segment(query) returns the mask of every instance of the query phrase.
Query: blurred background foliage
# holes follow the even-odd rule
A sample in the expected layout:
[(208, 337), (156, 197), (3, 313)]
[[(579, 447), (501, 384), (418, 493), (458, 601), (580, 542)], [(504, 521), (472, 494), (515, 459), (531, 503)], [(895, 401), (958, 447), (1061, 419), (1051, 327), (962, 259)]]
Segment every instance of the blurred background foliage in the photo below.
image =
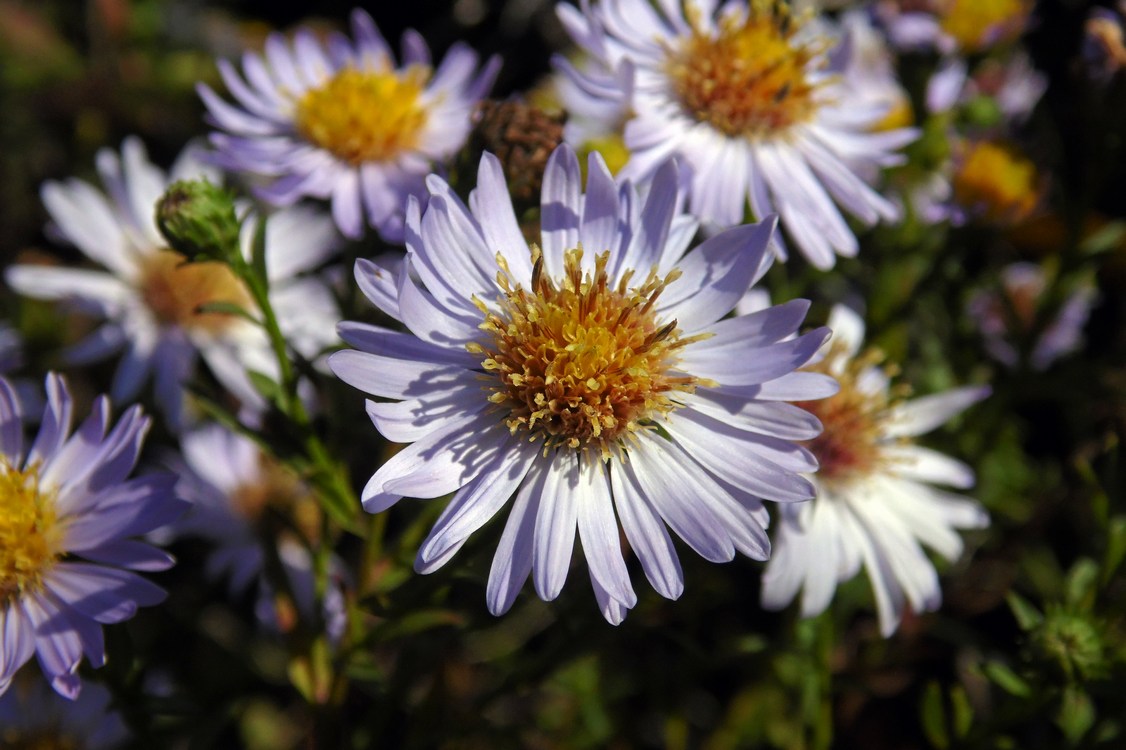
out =
[[(993, 396), (929, 438), (928, 445), (972, 463), (979, 477), (973, 494), (991, 511), (992, 528), (967, 535), (968, 551), (956, 564), (942, 567), (945, 601), (938, 613), (907, 617), (895, 637), (880, 638), (864, 578), (843, 585), (827, 615), (801, 622), (793, 610), (770, 614), (758, 606), (761, 565), (742, 558), (718, 567), (684, 554), (686, 589), (681, 601), (667, 602), (642, 585), (639, 605), (619, 628), (605, 625), (582, 584), (548, 605), (527, 594), (500, 620), (487, 614), (481, 593), (500, 530), (495, 523), (470, 540), (455, 563), (425, 578), (410, 571), (415, 551), (441, 505), (405, 503), (385, 517), (363, 518), (386, 542), (374, 551), (346, 534), (339, 549), (361, 568), (349, 653), (331, 655), (313, 634), (270, 635), (257, 629), (251, 597), (231, 603), (223, 584), (203, 577), (204, 543), (177, 541), (178, 566), (158, 580), (172, 592), (168, 602), (108, 631), (110, 665), (87, 676), (110, 686), (136, 737), (135, 747), (771, 748), (1126, 747), (1126, 519), (1122, 437), (1126, 434), (1126, 126), (1126, 75), (1095, 82), (1083, 62), (1080, 45), (1090, 3), (1039, 2), (1025, 43), (1050, 87), (1016, 138), (1048, 182), (1047, 197), (1035, 215), (1015, 227), (924, 225), (914, 220), (865, 233), (860, 256), (825, 274), (799, 261), (773, 268), (765, 283), (776, 301), (804, 295), (815, 301), (810, 324), (823, 322), (832, 302), (863, 300), (871, 339), (902, 367), (902, 380), (924, 394), (967, 383), (991, 383)], [(0, 0), (0, 256), (6, 266), (18, 258), (78, 262), (77, 251), (49, 241), (37, 188), (45, 179), (92, 178), (95, 151), (138, 133), (157, 163), (168, 164), (186, 142), (206, 132), (195, 82), (222, 88), (213, 61), (260, 45), (268, 31), (303, 25), (343, 27), (352, 3), (279, 4), (262, 0)], [(390, 40), (415, 27), (439, 53), (457, 39), (505, 58), (495, 97), (526, 91), (550, 71), (549, 54), (566, 43), (547, 0), (419, 0), (365, 4)], [(1081, 350), (1043, 371), (988, 360), (967, 305), (975, 291), (999, 288), (1000, 268), (1017, 260), (1041, 264), (1052, 281), (1019, 345), (1026, 354), (1075, 284), (1090, 281), (1098, 292)], [(57, 350), (88, 323), (8, 293), (1, 309), (27, 336), (29, 372), (58, 366)], [(332, 383), (332, 406), (349, 432), (334, 439), (358, 486), (376, 463), (358, 393)], [(112, 370), (105, 366), (69, 375), (86, 394), (105, 390)], [(904, 75), (930, 70), (933, 58), (905, 58)], [(355, 246), (353, 255), (372, 255), (379, 247)], [(355, 303), (344, 317), (371, 315)], [(346, 671), (330, 680), (327, 662)]]

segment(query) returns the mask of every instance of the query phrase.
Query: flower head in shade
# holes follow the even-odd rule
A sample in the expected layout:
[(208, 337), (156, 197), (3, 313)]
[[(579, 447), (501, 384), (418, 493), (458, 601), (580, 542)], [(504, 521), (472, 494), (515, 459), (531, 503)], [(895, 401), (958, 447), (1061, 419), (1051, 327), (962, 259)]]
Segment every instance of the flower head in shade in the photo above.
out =
[(791, 12), (786, 4), (773, 0), (717, 4), (712, 0), (681, 3), (670, 0), (604, 0), (596, 5), (583, 4), (583, 11), (561, 3), (558, 12), (573, 39), (602, 67), (580, 71), (559, 58), (557, 62), (592, 98), (628, 98), (632, 116), (625, 126), (624, 138), (631, 157), (621, 173), (625, 177), (647, 179), (668, 157), (678, 157), (689, 185), (689, 209), (711, 228), (742, 224), (748, 207), (759, 220), (774, 213), (806, 257), (819, 268), (832, 267), (836, 255), (855, 255), (859, 244), (837, 205), (867, 225), (899, 218), (898, 208), (876, 193), (862, 178), (879, 168), (903, 161), (898, 149), (916, 136), (910, 128), (876, 129), (888, 114), (889, 104), (854, 89), (859, 77), (845, 74), (852, 61), (847, 47), (832, 49), (836, 40), (823, 25)]
[(390, 241), (400, 241), (406, 196), (422, 194), (424, 177), (455, 154), (467, 137), (473, 105), (488, 92), (500, 64), (494, 58), (478, 71), (476, 54), (462, 44), (454, 45), (436, 69), (423, 38), (411, 31), (403, 39), (402, 65), (397, 65), (391, 50), (368, 14), (358, 9), (352, 12), (353, 40), (335, 33), (323, 44), (308, 29), (298, 31), (291, 45), (281, 34), (273, 34), (266, 40), (265, 57), (250, 52), (244, 56), (241, 76), (227, 60), (218, 62), (220, 73), (236, 104), (229, 104), (204, 85), (198, 87), (213, 124), (221, 130), (211, 136), (223, 167), (266, 177), (259, 196), (277, 205), (289, 205), (304, 197), (330, 199), (336, 224), (345, 235), (358, 238), (368, 223)]
[[(1083, 341), (1083, 330), (1096, 297), (1096, 290), (1089, 282), (1081, 284), (1068, 294), (1055, 316), (1046, 324), (1034, 341), (1029, 342), (1030, 334), (1034, 333), (1040, 306), (1047, 300), (1049, 278), (1041, 266), (1030, 263), (1012, 263), (1000, 272), (1000, 290), (980, 290), (969, 300), (969, 312), (983, 337), (986, 351), (992, 358), (1009, 367), (1018, 367), (1024, 355), (1033, 370), (1045, 370), (1056, 360), (1079, 349)], [(1026, 355), (1022, 352), (1021, 345), (1031, 345)]]
[(1028, 27), (1033, 3), (1029, 0), (910, 0), (883, 0), (875, 4), (875, 13), (886, 26), (889, 38), (896, 47), (903, 49), (934, 49), (944, 54), (960, 53), (972, 54), (985, 52), (995, 47), (1013, 42), (1021, 36)]
[(109, 401), (103, 396), (95, 401), (90, 416), (71, 435), (72, 400), (61, 377), (53, 374), (47, 377), (47, 404), (36, 440), (25, 449), (17, 400), (8, 382), (0, 378), (0, 693), (7, 689), (15, 672), (34, 655), (56, 691), (73, 700), (82, 688), (77, 670), (83, 655), (97, 668), (106, 659), (101, 626), (131, 618), (139, 606), (155, 605), (164, 599), (164, 591), (131, 571), (161, 571), (173, 564), (170, 555), (134, 538), (166, 524), (181, 513), (185, 504), (173, 496), (173, 475), (150, 475), (129, 479), (150, 422), (135, 405), (113, 427), (109, 427)]
[(956, 530), (987, 526), (987, 513), (974, 501), (931, 485), (938, 484), (963, 489), (972, 486), (974, 476), (963, 463), (914, 443), (912, 438), (930, 431), (988, 394), (987, 387), (967, 387), (905, 401), (890, 383), (889, 368), (880, 368), (878, 351), (860, 352), (864, 334), (863, 322), (853, 311), (838, 305), (828, 321), (834, 335), (822, 358), (807, 370), (830, 374), (840, 382), (840, 393), (830, 398), (802, 405), (820, 418), (824, 432), (807, 445), (821, 465), (813, 480), (818, 495), (812, 503), (784, 506), (774, 530), (774, 551), (763, 578), (762, 605), (774, 609), (784, 607), (801, 592), (801, 613), (806, 617), (820, 614), (829, 604), (837, 586), (865, 568), (875, 593), (881, 631), (886, 637), (895, 631), (906, 603), (916, 612), (934, 610), (940, 605), (941, 593), (935, 568), (922, 547), (927, 546), (949, 561), (958, 558), (964, 545)]
[(100, 684), (88, 684), (75, 700), (66, 700), (53, 691), (41, 680), (24, 680), (21, 676), (7, 693), (0, 697), (0, 746), (12, 750), (73, 750), (109, 750), (122, 747), (129, 738), (129, 733), (119, 713), (111, 708), (111, 694)]
[(541, 599), (555, 599), (568, 575), (577, 531), (603, 616), (617, 624), (636, 600), (620, 547), (619, 524), (655, 590), (669, 598), (680, 596), (684, 580), (666, 525), (705, 559), (729, 561), (737, 550), (758, 560), (769, 555), (762, 498), (784, 502), (808, 499), (812, 488), (800, 475), (816, 466), (809, 453), (791, 441), (817, 435), (817, 421), (785, 401), (821, 398), (836, 389), (828, 376), (793, 372), (811, 357), (828, 334), (825, 328), (795, 337), (809, 303), (799, 300), (744, 317), (725, 318), (768, 266), (773, 221), (729, 229), (688, 251), (696, 221), (680, 214), (675, 164), (658, 170), (643, 202), (629, 182), (616, 182), (597, 153), (589, 158), (585, 194), (575, 153), (565, 144), (554, 152), (546, 168), (541, 203), (540, 243), (529, 246), (517, 224), (499, 162), (486, 153), (468, 209), (443, 180), (431, 177), (429, 206), (421, 217), (416, 203), (408, 210), (407, 256), (398, 269), (359, 262), (356, 278), (369, 300), (408, 329), (406, 333), (358, 323), (342, 323), (341, 336), (358, 349), (334, 353), (328, 364), (343, 380), (385, 401), (368, 401), (368, 414), (386, 439), (409, 444), (375, 472), (361, 494), (368, 512), (384, 511), (404, 496), (431, 498), (454, 495), (420, 549), (415, 569), (426, 574), (444, 565), (476, 530), (508, 506), (505, 528), (490, 571), (486, 600), (496, 614), (507, 611), (530, 573)]
[[(208, 573), (228, 576), (232, 593), (243, 593), (252, 583), (260, 583), (257, 609), (261, 620), (275, 629), (288, 630), (295, 612), (308, 619), (313, 615), (314, 581), (311, 558), (292, 528), (311, 541), (320, 534), (320, 511), (312, 491), (299, 477), (275, 460), (266, 456), (252, 440), (211, 422), (185, 433), (181, 441), (183, 460), (174, 462), (180, 478), (176, 489), (193, 507), (176, 526), (177, 533), (204, 537), (216, 544), (207, 561)], [(344, 631), (344, 610), (340, 576), (335, 576), (336, 585), (329, 588), (323, 615), (331, 638), (338, 639)], [(287, 576), (286, 587), (293, 601), (278, 596), (265, 577), (267, 554), (276, 554), (279, 568)], [(275, 550), (268, 552), (265, 540), (276, 540)]]
[[(59, 233), (103, 269), (18, 265), (8, 268), (5, 279), (18, 293), (41, 299), (58, 300), (105, 322), (64, 354), (68, 364), (79, 365), (123, 352), (112, 387), (112, 397), (119, 401), (132, 400), (152, 373), (157, 399), (171, 428), (179, 429), (183, 422), (184, 385), (192, 376), (200, 355), (221, 383), (252, 410), (265, 404), (247, 376), (248, 369), (272, 375), (278, 369), (265, 334), (256, 324), (231, 314), (199, 311), (201, 304), (231, 301), (254, 313), (250, 294), (226, 264), (217, 262), (187, 263), (185, 257), (169, 249), (155, 225), (154, 208), (168, 185), (176, 180), (218, 176), (201, 163), (199, 150), (188, 148), (167, 175), (149, 162), (140, 140), (126, 139), (120, 157), (109, 149), (100, 152), (96, 163), (106, 192), (78, 179), (44, 185), (41, 195)], [(271, 300), (286, 338), (299, 353), (311, 358), (336, 339), (331, 330), (339, 316), (332, 293), (322, 279), (301, 273), (320, 266), (335, 252), (338, 238), (328, 217), (297, 206), (268, 218), (266, 260), (271, 283)], [(243, 249), (249, 258), (256, 221), (243, 223)]]

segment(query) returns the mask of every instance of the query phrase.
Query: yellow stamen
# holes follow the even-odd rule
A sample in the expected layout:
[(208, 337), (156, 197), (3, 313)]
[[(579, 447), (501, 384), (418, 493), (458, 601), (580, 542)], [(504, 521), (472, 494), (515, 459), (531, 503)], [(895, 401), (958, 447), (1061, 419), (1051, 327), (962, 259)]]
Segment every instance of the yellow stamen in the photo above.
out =
[(10, 466), (4, 459), (0, 458), (0, 606), (6, 606), (8, 602), (41, 588), (44, 576), (61, 555), (62, 528), (58, 522), (55, 507), (55, 493), (41, 489), (37, 465), (22, 471)]
[(252, 309), (251, 297), (243, 285), (228, 266), (220, 262), (188, 262), (185, 257), (174, 251), (165, 249), (157, 252), (145, 259), (141, 271), (140, 287), (143, 300), (159, 322), (210, 333), (219, 333), (237, 320), (233, 314), (214, 312), (199, 312), (200, 307), (208, 303), (221, 302), (233, 303), (248, 311)]
[(609, 252), (597, 255), (593, 274), (582, 274), (582, 248), (566, 252), (563, 277), (557, 281), (545, 275), (539, 247), (532, 246), (533, 274), (530, 290), (512, 283), (502, 269), (501, 288), (508, 291), (496, 301), (496, 312), (487, 312), (480, 328), (488, 334), (488, 341), (466, 347), (480, 356), (490, 384), (488, 400), (507, 412), (506, 423), (512, 432), (527, 431), (530, 441), (543, 441), (545, 450), (564, 446), (606, 458), (618, 454), (631, 433), (652, 427), (654, 421), (679, 407), (675, 393), (692, 393), (701, 380), (675, 372), (678, 350), (704, 336), (682, 337), (675, 321), (659, 321), (653, 308), (661, 292), (680, 275), (675, 270), (661, 279), (654, 268), (640, 285), (629, 287), (630, 273), (625, 274), (617, 286), (612, 286), (607, 271)]
[(676, 95), (685, 111), (698, 121), (708, 123), (729, 136), (754, 138), (779, 133), (798, 123), (809, 120), (817, 109), (814, 95), (817, 85), (809, 80), (807, 69), (819, 52), (814, 45), (796, 43), (794, 37), (802, 23), (792, 15), (788, 5), (777, 0), (755, 0), (750, 5), (745, 20), (730, 14), (719, 20), (718, 36), (702, 30), (700, 23), (692, 23), (697, 30), (677, 49), (670, 51), (666, 67)]
[(360, 71), (353, 68), (344, 68), (319, 88), (309, 90), (296, 105), (295, 121), (299, 132), (312, 142), (351, 164), (356, 165), (366, 162), (392, 160), (400, 154), (415, 148), (428, 116), (420, 98), (431, 73), (425, 66), (412, 66), (402, 71)]

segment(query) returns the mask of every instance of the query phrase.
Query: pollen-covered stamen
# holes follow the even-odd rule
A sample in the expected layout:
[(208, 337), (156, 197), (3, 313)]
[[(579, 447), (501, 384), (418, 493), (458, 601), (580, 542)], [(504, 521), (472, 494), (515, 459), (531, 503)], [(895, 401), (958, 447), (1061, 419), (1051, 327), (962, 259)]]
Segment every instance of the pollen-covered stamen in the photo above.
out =
[[(853, 477), (872, 474), (887, 458), (882, 452), (884, 428), (894, 400), (906, 394), (899, 391), (890, 393), (885, 387), (865, 388), (864, 375), (881, 362), (884, 356), (877, 350), (871, 349), (851, 359), (840, 346), (834, 345), (822, 361), (805, 369), (834, 375), (841, 389), (833, 396), (820, 400), (796, 403), (799, 407), (815, 415), (822, 422), (823, 432), (806, 444), (819, 462), (817, 478), (826, 485), (846, 481)], [(834, 363), (847, 361), (843, 371), (831, 370)], [(894, 373), (886, 365), (883, 372), (889, 377)]]
[(512, 285), (502, 259), (498, 279), (505, 295), (497, 300), (495, 312), (478, 302), (486, 317), (480, 328), (489, 335), (487, 341), (467, 348), (482, 357), (482, 366), (492, 377), (489, 400), (508, 411), (506, 422), (512, 432), (528, 431), (530, 441), (543, 440), (545, 449), (558, 446), (597, 451), (604, 459), (617, 452), (625, 438), (679, 407), (676, 393), (689, 393), (702, 383), (698, 378), (676, 372), (677, 354), (684, 346), (706, 336), (681, 337), (676, 320), (658, 320), (654, 305), (664, 289), (680, 275), (676, 270), (661, 278), (654, 268), (640, 285), (630, 287), (632, 272), (626, 272), (615, 287), (607, 274), (608, 252), (597, 256), (593, 273), (583, 276), (581, 248), (566, 252), (563, 277), (557, 282), (545, 275), (539, 248), (532, 246), (534, 268), (530, 289)]
[(205, 304), (221, 302), (235, 304), (247, 311), (252, 309), (251, 296), (228, 265), (220, 262), (189, 262), (182, 254), (166, 249), (158, 251), (144, 260), (140, 276), (140, 289), (143, 300), (159, 322), (209, 333), (218, 333), (236, 321), (235, 315), (224, 312), (200, 311)]
[(63, 530), (57, 520), (54, 493), (43, 490), (40, 484), (38, 466), (21, 471), (12, 467), (0, 457), (0, 607), (6, 606), (9, 601), (40, 588), (45, 574), (62, 555), (61, 545)]
[(729, 136), (754, 138), (774, 134), (811, 118), (817, 105), (813, 97), (818, 84), (810, 79), (808, 69), (819, 51), (816, 45), (794, 41), (802, 22), (793, 16), (788, 4), (775, 0), (751, 0), (745, 19), (729, 13), (718, 21), (718, 34), (702, 28), (700, 22), (693, 22), (695, 31), (679, 48), (670, 50), (666, 69), (675, 95), (686, 113), (698, 121), (708, 123)]
[(366, 162), (392, 160), (404, 152), (415, 148), (427, 118), (421, 95), (431, 74), (428, 67), (417, 65), (401, 71), (362, 71), (351, 68), (342, 69), (324, 84), (305, 93), (296, 106), (295, 120), (298, 131), (310, 141), (350, 164), (356, 165)]

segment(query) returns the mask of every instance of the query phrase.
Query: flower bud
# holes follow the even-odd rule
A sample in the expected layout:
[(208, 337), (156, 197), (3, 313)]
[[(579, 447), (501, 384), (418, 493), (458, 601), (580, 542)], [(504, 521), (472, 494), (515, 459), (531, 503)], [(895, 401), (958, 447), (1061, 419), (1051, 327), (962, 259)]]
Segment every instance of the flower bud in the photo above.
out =
[(228, 261), (239, 252), (239, 221), (236, 215), (233, 198), (228, 191), (204, 179), (178, 181), (171, 185), (156, 204), (155, 222), (171, 248), (190, 259)]

